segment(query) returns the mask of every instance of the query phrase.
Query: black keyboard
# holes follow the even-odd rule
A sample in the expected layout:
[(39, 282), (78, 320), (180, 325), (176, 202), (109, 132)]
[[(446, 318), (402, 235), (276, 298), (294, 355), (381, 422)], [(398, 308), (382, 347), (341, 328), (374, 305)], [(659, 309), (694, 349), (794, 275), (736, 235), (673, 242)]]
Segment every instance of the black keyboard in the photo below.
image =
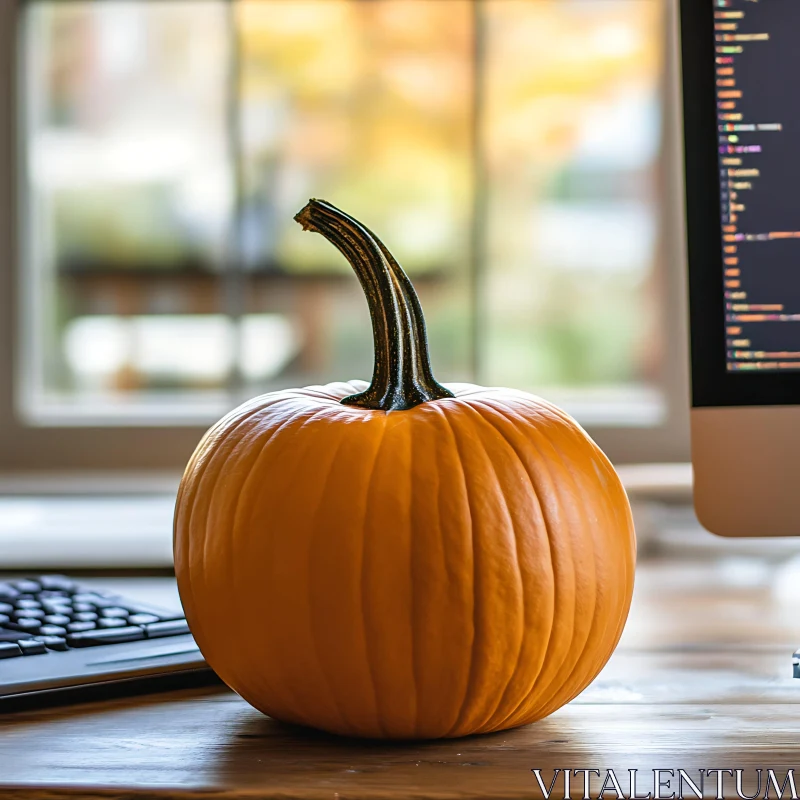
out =
[(63, 575), (43, 575), (35, 577), (0, 581), (0, 698), (157, 676), (184, 671), (194, 671), (207, 668), (192, 638), (184, 614), (130, 600), (111, 592), (86, 587)]

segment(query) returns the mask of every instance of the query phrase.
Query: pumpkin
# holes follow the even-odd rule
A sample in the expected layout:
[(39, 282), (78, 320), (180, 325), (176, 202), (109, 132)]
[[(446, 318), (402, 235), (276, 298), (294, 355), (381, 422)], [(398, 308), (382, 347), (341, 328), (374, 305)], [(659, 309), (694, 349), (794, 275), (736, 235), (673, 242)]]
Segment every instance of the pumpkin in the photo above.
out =
[(439, 385), (432, 374), (421, 307), (409, 279), (384, 245), (369, 229), (333, 206), (313, 199), (296, 217), (304, 229), (319, 232), (345, 255), (359, 278), (370, 306), (376, 360), (371, 384), (355, 381), (268, 393), (237, 408), (208, 430), (187, 466), (177, 498), (174, 527), (175, 569), (186, 616), (202, 653), (224, 682), (260, 711), (279, 720), (357, 737), (408, 738), (455, 737), (510, 728), (545, 717), (579, 694), (602, 669), (621, 635), (632, 596), (635, 544), (630, 507), (619, 479), (606, 457), (574, 420), (550, 403), (521, 391), (462, 384)]

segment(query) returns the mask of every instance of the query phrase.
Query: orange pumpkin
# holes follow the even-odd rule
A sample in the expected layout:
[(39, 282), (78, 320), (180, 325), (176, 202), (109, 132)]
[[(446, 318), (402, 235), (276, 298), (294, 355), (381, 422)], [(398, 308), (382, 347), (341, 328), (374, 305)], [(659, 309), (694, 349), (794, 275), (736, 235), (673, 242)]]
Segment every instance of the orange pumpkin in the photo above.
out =
[(355, 381), (269, 393), (242, 405), (210, 429), (191, 458), (180, 486), (175, 515), (175, 567), (186, 615), (203, 655), (224, 681), (257, 709), (277, 719), (351, 736), (393, 738), (453, 737), (514, 727), (547, 716), (581, 692), (599, 672), (618, 643), (631, 602), (636, 544), (627, 497), (610, 462), (575, 421), (551, 404), (523, 392), (462, 384), (443, 387), (431, 375), (422, 310), (409, 280), (387, 249), (367, 228), (327, 203), (312, 200), (296, 217), (305, 229), (320, 232), (347, 257), (364, 287), (370, 307), (375, 341), (375, 367), (371, 385)]

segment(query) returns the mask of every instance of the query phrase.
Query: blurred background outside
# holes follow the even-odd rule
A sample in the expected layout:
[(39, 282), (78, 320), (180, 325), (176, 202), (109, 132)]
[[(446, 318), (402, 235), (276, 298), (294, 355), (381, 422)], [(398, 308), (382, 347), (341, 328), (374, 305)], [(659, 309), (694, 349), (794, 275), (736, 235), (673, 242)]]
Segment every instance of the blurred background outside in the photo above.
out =
[(19, 410), (29, 423), (132, 422), (141, 417), (208, 423), (246, 397), (284, 387), (371, 376), (372, 346), (366, 302), (344, 259), (320, 237), (302, 233), (292, 217), (311, 196), (325, 198), (361, 219), (381, 236), (417, 285), (427, 319), (437, 377), (519, 387), (560, 401), (585, 420), (655, 426), (664, 412), (661, 379), (664, 352), (660, 266), (661, 175), (665, 12), (662, 0), (118, 0), (110, 3), (32, 0), (24, 5), (20, 33), (21, 75), (22, 305)]

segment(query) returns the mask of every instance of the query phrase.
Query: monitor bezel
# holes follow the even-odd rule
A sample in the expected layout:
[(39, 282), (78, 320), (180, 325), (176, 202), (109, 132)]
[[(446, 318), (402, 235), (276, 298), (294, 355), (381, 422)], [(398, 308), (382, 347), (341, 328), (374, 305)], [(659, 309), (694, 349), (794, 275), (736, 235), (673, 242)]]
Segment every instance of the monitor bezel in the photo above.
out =
[(800, 372), (733, 372), (727, 370), (725, 355), (725, 321), (721, 229), (721, 198), (720, 193), (715, 79), (714, 0), (680, 0), (686, 206), (692, 407), (709, 407), (784, 405), (800, 405)]

